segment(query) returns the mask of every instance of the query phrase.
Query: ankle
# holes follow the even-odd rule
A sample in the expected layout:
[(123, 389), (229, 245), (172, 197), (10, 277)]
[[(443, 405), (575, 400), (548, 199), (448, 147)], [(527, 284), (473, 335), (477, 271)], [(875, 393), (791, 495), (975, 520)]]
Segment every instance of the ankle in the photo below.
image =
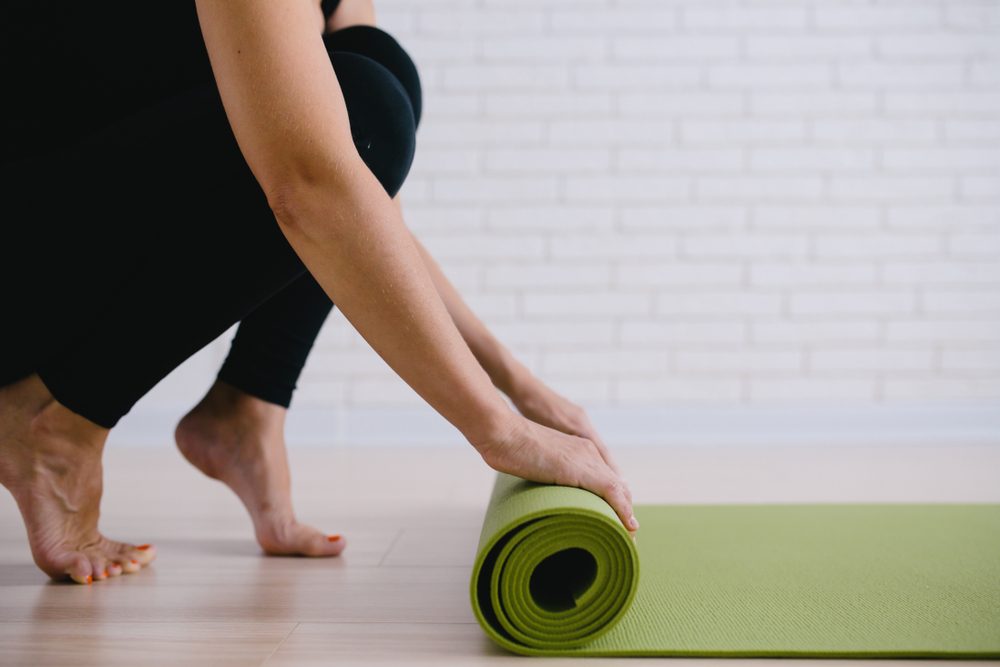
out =
[(96, 447), (98, 451), (102, 450), (109, 430), (68, 409), (49, 394), (49, 399), (30, 416), (29, 427), (32, 432), (42, 436), (57, 437), (71, 442), (81, 447)]
[(70, 410), (60, 403), (37, 374), (32, 374), (14, 383), (0, 388), (0, 403), (5, 408), (4, 412), (27, 433), (41, 438), (40, 442), (51, 442), (53, 437), (71, 442), (77, 445), (97, 445), (102, 447), (109, 430)]
[(198, 407), (204, 407), (211, 415), (225, 417), (243, 422), (282, 427), (287, 410), (282, 406), (262, 400), (245, 392), (240, 389), (221, 380), (216, 380)]

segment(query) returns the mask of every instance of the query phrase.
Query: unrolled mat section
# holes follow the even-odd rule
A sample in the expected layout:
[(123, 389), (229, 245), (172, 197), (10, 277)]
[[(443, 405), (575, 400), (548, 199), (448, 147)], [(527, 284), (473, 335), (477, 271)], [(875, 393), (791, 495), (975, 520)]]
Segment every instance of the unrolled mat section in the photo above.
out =
[(497, 478), (484, 521), (470, 586), (474, 613), (488, 636), (509, 650), (527, 655), (662, 656), (947, 657), (1000, 657), (1000, 505), (981, 504), (643, 505), (635, 508), (641, 527), (634, 542), (609, 506), (600, 497), (581, 489), (532, 483), (501, 473)]

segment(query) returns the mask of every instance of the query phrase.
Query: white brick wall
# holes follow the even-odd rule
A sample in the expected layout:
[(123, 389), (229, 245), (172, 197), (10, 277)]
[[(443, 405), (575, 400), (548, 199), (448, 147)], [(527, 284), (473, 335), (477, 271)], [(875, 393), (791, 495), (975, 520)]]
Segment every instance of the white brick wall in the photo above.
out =
[[(476, 311), (545, 380), (596, 410), (679, 409), (686, 405), (835, 404), (987, 403), (1000, 407), (1000, 0), (376, 0), (379, 22), (411, 52), (421, 72), (426, 102), (415, 163), (402, 193), (406, 220), (437, 257)], [(350, 411), (409, 409), (422, 404), (334, 310), (301, 382), (297, 408)]]
[[(408, 49), (420, 68), (426, 100), (415, 163), (402, 195), (407, 220), (489, 325), (541, 375), (577, 399), (608, 406), (681, 401), (731, 403), (820, 400), (874, 403), (919, 399), (1000, 399), (1000, 2), (989, 0), (832, 1), (614, 0), (377, 0), (379, 20)], [(342, 385), (349, 406), (421, 403), (335, 311), (304, 376), (298, 404), (329, 403), (329, 386)]]

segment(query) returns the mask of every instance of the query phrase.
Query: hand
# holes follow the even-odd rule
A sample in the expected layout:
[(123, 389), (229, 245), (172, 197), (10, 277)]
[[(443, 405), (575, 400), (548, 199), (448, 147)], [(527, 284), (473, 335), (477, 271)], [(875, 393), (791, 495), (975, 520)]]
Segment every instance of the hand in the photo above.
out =
[(512, 390), (509, 397), (519, 412), (525, 417), (539, 424), (550, 427), (564, 433), (591, 439), (607, 464), (616, 474), (621, 475), (621, 471), (612, 457), (609, 449), (597, 432), (584, 409), (556, 392), (532, 375), (519, 380), (516, 390)]
[(567, 434), (537, 423), (511, 412), (509, 423), (498, 436), (476, 447), (483, 459), (491, 468), (532, 481), (584, 488), (603, 498), (614, 510), (628, 531), (633, 532), (639, 527), (633, 514), (631, 493), (619, 474), (609, 466), (595, 442), (588, 438)]

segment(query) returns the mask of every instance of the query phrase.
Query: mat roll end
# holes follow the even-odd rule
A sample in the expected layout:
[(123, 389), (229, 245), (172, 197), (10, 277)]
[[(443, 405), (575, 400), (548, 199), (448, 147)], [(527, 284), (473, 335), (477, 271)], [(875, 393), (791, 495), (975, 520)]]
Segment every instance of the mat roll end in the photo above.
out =
[(503, 647), (522, 654), (541, 654), (584, 646), (610, 630), (619, 621), (631, 604), (638, 586), (639, 560), (634, 542), (606, 501), (588, 491), (578, 488), (538, 484), (501, 473), (496, 480), (484, 523), (469, 586), (474, 613), (487, 635)]

